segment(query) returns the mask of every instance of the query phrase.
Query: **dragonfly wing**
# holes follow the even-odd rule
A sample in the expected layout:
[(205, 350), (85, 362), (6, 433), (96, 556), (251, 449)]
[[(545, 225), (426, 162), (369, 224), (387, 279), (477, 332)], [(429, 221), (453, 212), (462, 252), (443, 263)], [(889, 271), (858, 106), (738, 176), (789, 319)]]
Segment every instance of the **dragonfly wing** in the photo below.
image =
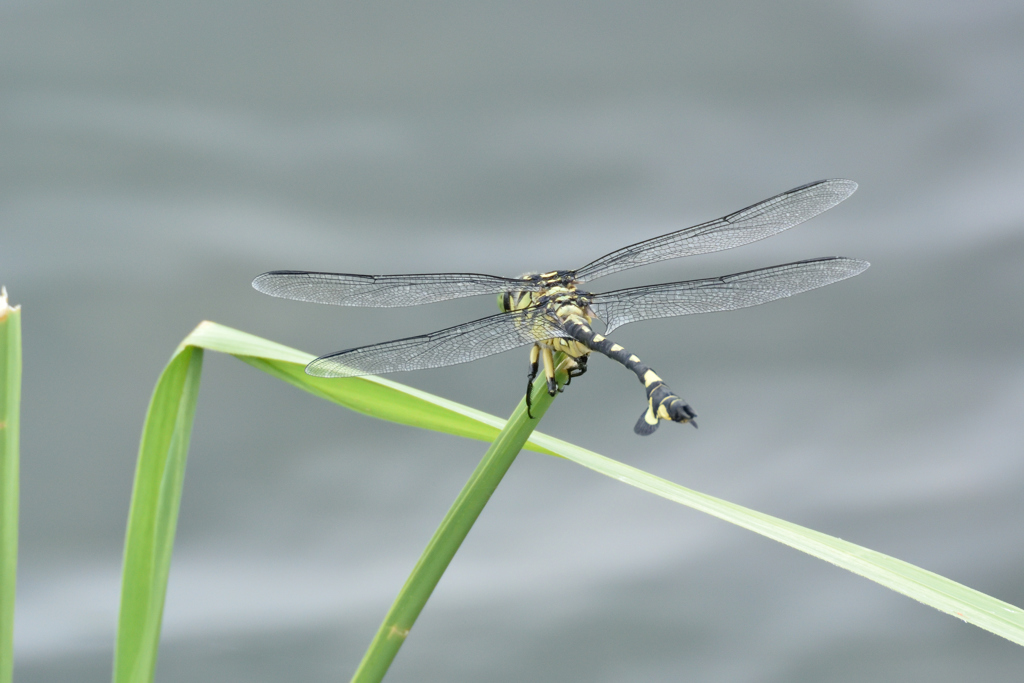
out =
[(855, 182), (843, 179), (832, 179), (814, 182), (788, 191), (721, 218), (631, 245), (601, 257), (576, 271), (577, 281), (588, 281), (630, 268), (685, 256), (714, 252), (739, 246), (771, 236), (801, 223), (833, 207), (851, 195), (858, 188)]
[(658, 318), (736, 309), (757, 305), (820, 287), (857, 275), (869, 267), (869, 262), (839, 257), (828, 257), (792, 263), (712, 278), (631, 288), (594, 295), (591, 307), (600, 319), (607, 323), (607, 332), (628, 323)]
[(528, 309), (499, 314), (424, 335), (375, 344), (334, 353), (314, 360), (306, 368), (307, 374), (320, 377), (350, 377), (440, 367), (467, 362), (546, 339), (569, 336), (561, 327), (557, 320), (547, 315), (541, 306)]
[(256, 277), (252, 284), (256, 290), (272, 296), (302, 301), (349, 306), (380, 307), (410, 306), (484, 294), (497, 294), (507, 291), (536, 291), (537, 285), (526, 280), (468, 273), (452, 273), (373, 276), (367, 275), (300, 271), (272, 271)]

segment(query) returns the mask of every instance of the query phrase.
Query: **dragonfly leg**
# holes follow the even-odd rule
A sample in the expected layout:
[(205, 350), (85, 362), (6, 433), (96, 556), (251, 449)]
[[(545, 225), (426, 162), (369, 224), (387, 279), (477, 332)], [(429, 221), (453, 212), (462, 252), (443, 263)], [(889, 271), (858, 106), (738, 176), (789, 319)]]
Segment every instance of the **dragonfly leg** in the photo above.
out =
[(681, 423), (692, 423), (696, 428), (696, 414), (684, 400), (673, 392), (659, 376), (636, 356), (627, 352), (624, 348), (601, 335), (594, 332), (582, 318), (576, 319), (570, 318), (563, 323), (566, 330), (589, 348), (605, 355), (622, 364), (635, 373), (644, 386), (647, 394), (648, 406), (634, 427), (635, 434), (648, 435), (656, 430), (661, 420), (669, 420)]
[(533, 383), (537, 376), (539, 367), (540, 347), (536, 344), (531, 348), (530, 357), (530, 365), (528, 375), (528, 384), (526, 394), (526, 401), (528, 417), (533, 420), (531, 409), (532, 405), (532, 395)]
[(581, 376), (586, 373), (588, 355), (583, 355), (576, 358), (567, 357), (561, 367), (566, 371), (567, 379), (564, 386), (570, 385), (573, 378)]
[(548, 392), (550, 396), (555, 396), (558, 390), (558, 386), (555, 377), (555, 367), (552, 348), (544, 347), (541, 350)]
[(567, 379), (563, 385), (557, 387), (557, 393), (564, 393), (564, 388), (571, 383), (572, 373), (577, 366), (576, 359), (566, 356), (558, 365), (555, 369), (556, 377), (558, 373), (563, 372), (567, 375)]

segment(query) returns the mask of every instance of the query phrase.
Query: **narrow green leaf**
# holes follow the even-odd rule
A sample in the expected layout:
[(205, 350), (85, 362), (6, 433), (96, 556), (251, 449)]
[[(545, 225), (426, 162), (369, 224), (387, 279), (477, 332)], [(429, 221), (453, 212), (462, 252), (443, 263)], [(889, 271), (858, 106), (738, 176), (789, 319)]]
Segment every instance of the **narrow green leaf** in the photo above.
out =
[(0, 290), (0, 683), (11, 683), (13, 667), (13, 631), (18, 539), (19, 495), (19, 443), (22, 360), (20, 306), (9, 307), (6, 289)]
[(203, 355), (202, 349), (188, 346), (179, 348), (159, 378), (146, 417), (140, 447), (126, 535), (120, 612), (115, 647), (113, 679), (115, 683), (148, 683), (152, 680), (156, 664), (162, 616), (191, 430), (199, 388)]
[[(505, 420), (443, 398), (382, 378), (373, 376), (338, 379), (318, 378), (305, 374), (304, 368), (315, 356), (221, 325), (207, 321), (200, 324), (182, 343), (181, 348), (191, 345), (232, 355), (255, 367), (312, 394), (367, 415), (402, 424), (489, 442), (493, 441), (505, 424)], [(527, 449), (555, 455), (531, 441), (526, 444)]]
[(941, 576), (897, 559), (834, 537), (688, 489), (643, 471), (546, 435), (536, 434), (534, 440), (565, 458), (606, 476), (700, 511), (767, 537), (862, 576), (893, 590), (1024, 646), (1024, 613), (1021, 609)]
[[(504, 420), (391, 381), (373, 377), (326, 381), (305, 375), (303, 368), (313, 356), (208, 321), (200, 325), (179, 348), (159, 380), (146, 419), (127, 534), (121, 611), (115, 657), (115, 683), (151, 681), (156, 659), (162, 610), (188, 443), (204, 348), (232, 355), (313, 394), (376, 417), (475, 439), (493, 440), (506, 425)], [(906, 563), (838, 539), (690, 490), (565, 442), (537, 433), (523, 447), (563, 457), (623, 482), (723, 519), (825, 560), (1018, 643), (1024, 645), (1024, 617), (1018, 608)], [(389, 635), (394, 624), (398, 636), (425, 602), (433, 583), (410, 580), (386, 623)], [(450, 558), (452, 536), (438, 545), (449, 545), (430, 560), (422, 576), (439, 575)], [(453, 506), (452, 514), (461, 525), (470, 520), (471, 515)], [(466, 496), (476, 501), (482, 488)], [(391, 643), (377, 651), (385, 653), (396, 644)], [(514, 423), (509, 431), (523, 436)], [(509, 450), (503, 449), (500, 458), (507, 458)]]
[[(842, 540), (691, 490), (566, 442), (537, 432), (532, 435), (525, 448), (566, 458), (595, 471), (633, 486), (688, 506), (778, 541), (860, 575), (921, 602), (1024, 646), (1024, 613), (1017, 607), (905, 562)], [(450, 410), (443, 425), (427, 427), (449, 433), (463, 435), (473, 431), (470, 421), (501, 427), (503, 420), (464, 406), (378, 378), (364, 378)], [(198, 340), (217, 345), (217, 350), (240, 355), (235, 345), (240, 341), (231, 335), (244, 335), (246, 353), (259, 353), (264, 343), (276, 358), (291, 358), (301, 365), (314, 357), (211, 323), (205, 323)], [(296, 385), (314, 393), (312, 380), (295, 375)], [(411, 425), (411, 416), (397, 420)]]
[[(518, 406), (504, 428), (489, 448), (437, 529), (390, 609), (352, 679), (353, 683), (377, 683), (382, 680), (398, 651), (440, 579), (496, 488), (553, 400), (542, 383), (537, 383), (532, 396), (532, 419), (528, 416), (525, 398)], [(564, 382), (564, 375), (558, 381)]]

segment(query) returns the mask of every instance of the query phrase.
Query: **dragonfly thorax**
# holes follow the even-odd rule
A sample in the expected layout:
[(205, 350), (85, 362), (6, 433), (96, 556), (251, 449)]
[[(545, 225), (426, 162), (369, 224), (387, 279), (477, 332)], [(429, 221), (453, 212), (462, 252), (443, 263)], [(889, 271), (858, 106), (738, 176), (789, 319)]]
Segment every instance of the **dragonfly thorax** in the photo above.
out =
[(574, 271), (563, 271), (539, 273), (528, 273), (521, 276), (522, 280), (534, 285), (531, 289), (507, 291), (498, 295), (498, 308), (503, 312), (510, 312), (529, 308), (540, 303), (542, 298), (555, 296), (559, 294), (575, 292), (575, 286)]
[[(546, 315), (564, 321), (571, 320), (588, 326), (595, 316), (590, 307), (592, 294), (576, 290), (576, 283), (564, 271), (523, 277), (534, 281), (541, 280), (545, 286), (539, 291), (511, 291), (502, 293), (498, 297), (499, 310), (506, 313), (533, 308), (544, 311)], [(561, 352), (573, 358), (585, 357), (591, 350), (578, 341), (570, 338), (556, 337), (537, 341), (538, 346), (556, 352)]]
[[(575, 290), (575, 282), (564, 286), (560, 285), (552, 287), (536, 299), (537, 305), (546, 310), (549, 316), (556, 318), (564, 323), (569, 322), (589, 327), (595, 316), (590, 307), (591, 297), (589, 293)], [(541, 347), (548, 348), (555, 352), (562, 352), (572, 358), (580, 358), (589, 355), (591, 349), (576, 339), (564, 337), (555, 337), (538, 342)]]
[(588, 293), (575, 290), (575, 285), (551, 287), (535, 299), (538, 305), (546, 306), (549, 311), (557, 317), (563, 320), (570, 316), (583, 317), (589, 319), (594, 318), (593, 313), (589, 309), (591, 299)]

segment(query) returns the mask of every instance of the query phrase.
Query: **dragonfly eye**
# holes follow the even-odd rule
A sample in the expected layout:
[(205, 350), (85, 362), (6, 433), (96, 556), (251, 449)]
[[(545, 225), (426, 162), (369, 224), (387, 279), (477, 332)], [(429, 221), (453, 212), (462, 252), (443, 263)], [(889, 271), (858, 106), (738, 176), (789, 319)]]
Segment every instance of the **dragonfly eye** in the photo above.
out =
[(504, 292), (498, 295), (498, 306), (500, 311), (507, 312), (524, 309), (529, 307), (534, 304), (532, 292), (515, 291), (513, 292)]

